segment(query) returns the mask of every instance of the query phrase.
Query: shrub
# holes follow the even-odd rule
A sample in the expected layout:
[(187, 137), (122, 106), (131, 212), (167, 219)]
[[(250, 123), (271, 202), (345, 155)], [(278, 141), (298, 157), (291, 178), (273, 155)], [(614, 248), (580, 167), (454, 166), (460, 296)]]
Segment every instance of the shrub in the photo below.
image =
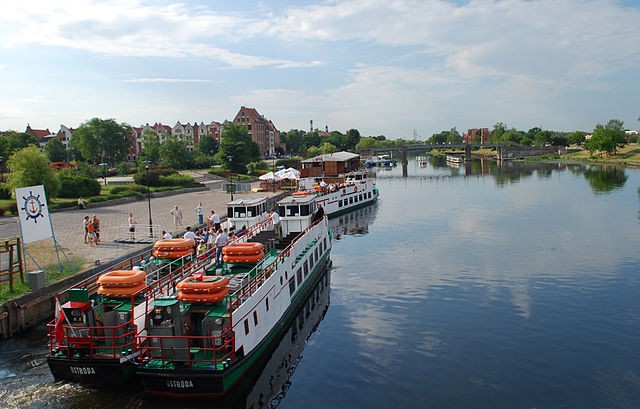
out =
[(99, 183), (96, 179), (82, 175), (67, 173), (61, 173), (59, 176), (61, 183), (61, 189), (59, 196), (63, 198), (74, 198), (82, 196), (87, 197), (96, 196), (100, 194), (101, 187)]
[(9, 204), (8, 208), (11, 214), (18, 214), (18, 212), (17, 203), (14, 202)]
[(1, 185), (0, 183), (0, 199), (11, 199), (11, 190), (6, 184), (2, 183)]
[(186, 187), (191, 186), (195, 183), (193, 177), (185, 175), (175, 174), (167, 176), (160, 176), (160, 186), (179, 186)]
[(128, 184), (130, 185), (125, 185), (113, 187), (110, 191), (110, 193), (114, 195), (118, 195), (124, 192), (137, 192), (142, 194), (146, 194), (147, 190), (147, 188), (148, 187), (135, 184)]

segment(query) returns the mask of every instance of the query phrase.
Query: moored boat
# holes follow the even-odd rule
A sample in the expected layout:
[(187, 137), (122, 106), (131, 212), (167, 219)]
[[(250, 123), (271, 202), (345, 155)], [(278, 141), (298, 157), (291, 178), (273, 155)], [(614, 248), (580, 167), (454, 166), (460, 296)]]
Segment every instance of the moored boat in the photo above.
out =
[(309, 194), (313, 194), (317, 196), (317, 204), (323, 208), (324, 213), (331, 218), (368, 205), (376, 201), (379, 195), (379, 191), (375, 184), (374, 180), (368, 176), (368, 171), (355, 171), (339, 177), (326, 177), (321, 179), (325, 184), (324, 188), (313, 178), (299, 181), (299, 185), (303, 190), (294, 193), (293, 197)]
[[(193, 257), (193, 249), (187, 246), (193, 245), (193, 240), (173, 239), (163, 239), (156, 243), (151, 255), (145, 258), (140, 257), (135, 263), (132, 259), (113, 270), (91, 276), (56, 296), (56, 318), (47, 325), (50, 350), (47, 361), (55, 380), (67, 381), (94, 386), (121, 385), (135, 378), (136, 360), (140, 353), (140, 336), (146, 335), (146, 315), (155, 298), (161, 296), (176, 295), (176, 283), (195, 273), (203, 272), (214, 258), (214, 250), (207, 251), (200, 257)], [(245, 234), (250, 237), (266, 227), (267, 222), (248, 230)], [(186, 252), (183, 256), (175, 253), (160, 254), (155, 250)], [(213, 296), (208, 294), (204, 296), (212, 301)]]
[(175, 297), (155, 298), (146, 317), (148, 333), (141, 336), (142, 350), (137, 373), (147, 394), (177, 397), (220, 397), (228, 393), (233, 386), (268, 359), (287, 329), (286, 323), (293, 319), (299, 307), (316, 286), (330, 262), (331, 238), (327, 217), (313, 218), (317, 210), (316, 195), (287, 197), (278, 203), (281, 235), (267, 234), (268, 230), (256, 235), (244, 234), (236, 239), (238, 243), (260, 243), (264, 248), (251, 244), (243, 246), (231, 245), (225, 256), (248, 255), (231, 253), (265, 252), (261, 259), (252, 263), (226, 261), (221, 268), (205, 268), (203, 275), (196, 279), (209, 280), (218, 275), (228, 279), (227, 292), (218, 302), (204, 302), (194, 299), (189, 301)]
[(464, 155), (460, 155), (448, 154), (450, 155), (446, 155), (446, 161), (450, 163), (457, 164), (459, 164), (464, 163), (465, 159)]

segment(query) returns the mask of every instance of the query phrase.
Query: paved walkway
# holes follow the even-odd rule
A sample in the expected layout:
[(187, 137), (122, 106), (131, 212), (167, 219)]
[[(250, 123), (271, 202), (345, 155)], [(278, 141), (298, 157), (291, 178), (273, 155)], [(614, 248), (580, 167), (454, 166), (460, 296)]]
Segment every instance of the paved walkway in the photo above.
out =
[[(93, 207), (83, 210), (77, 209), (61, 211), (55, 211), (50, 214), (56, 239), (63, 249), (67, 249), (72, 253), (78, 254), (91, 261), (99, 260), (103, 264), (147, 248), (154, 240), (149, 240), (149, 205), (146, 199), (117, 204), (109, 204), (98, 207)], [(222, 190), (219, 181), (205, 182), (206, 188), (169, 195), (159, 194), (151, 197), (151, 215), (153, 226), (154, 239), (159, 239), (162, 229), (176, 233), (182, 233), (187, 226), (196, 226), (198, 219), (195, 209), (199, 202), (202, 202), (204, 222), (213, 209), (222, 216), (226, 216), (226, 205), (231, 196)], [(84, 243), (83, 217), (94, 214), (101, 220), (101, 243), (95, 247)], [(3, 217), (0, 223), (0, 238), (20, 235), (17, 217)], [(136, 230), (136, 243), (128, 242), (129, 234), (127, 222), (129, 213), (133, 213), (138, 223)], [(273, 192), (236, 192), (233, 199), (272, 196)], [(176, 204), (183, 213), (182, 227), (176, 228), (171, 211)]]

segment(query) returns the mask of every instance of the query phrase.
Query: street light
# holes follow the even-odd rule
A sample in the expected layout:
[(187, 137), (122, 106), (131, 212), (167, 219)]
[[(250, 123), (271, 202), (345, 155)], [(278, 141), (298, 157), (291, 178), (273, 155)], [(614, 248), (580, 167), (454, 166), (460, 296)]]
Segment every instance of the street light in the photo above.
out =
[(149, 171), (150, 166), (147, 162), (145, 165), (146, 174), (147, 190), (148, 205), (149, 223), (149, 237), (153, 239), (153, 228), (151, 210), (150, 192)]
[(275, 175), (276, 171), (275, 166), (275, 155), (273, 155), (272, 158), (272, 163), (273, 181), (273, 191), (275, 194), (276, 190), (276, 182)]
[(231, 201), (233, 201), (233, 191), (234, 189), (232, 177), (233, 176), (232, 169), (232, 161), (233, 157), (232, 155), (228, 155), (229, 164), (230, 172), (230, 180), (229, 189), (231, 196)]

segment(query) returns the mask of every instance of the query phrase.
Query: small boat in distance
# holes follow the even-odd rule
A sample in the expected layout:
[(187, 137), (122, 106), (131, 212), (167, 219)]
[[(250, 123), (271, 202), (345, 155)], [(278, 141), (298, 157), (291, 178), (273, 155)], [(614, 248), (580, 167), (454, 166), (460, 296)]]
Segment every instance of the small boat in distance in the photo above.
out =
[(393, 159), (390, 155), (386, 154), (374, 156), (370, 158), (365, 161), (364, 166), (368, 168), (373, 167), (393, 167), (397, 166), (397, 160)]

